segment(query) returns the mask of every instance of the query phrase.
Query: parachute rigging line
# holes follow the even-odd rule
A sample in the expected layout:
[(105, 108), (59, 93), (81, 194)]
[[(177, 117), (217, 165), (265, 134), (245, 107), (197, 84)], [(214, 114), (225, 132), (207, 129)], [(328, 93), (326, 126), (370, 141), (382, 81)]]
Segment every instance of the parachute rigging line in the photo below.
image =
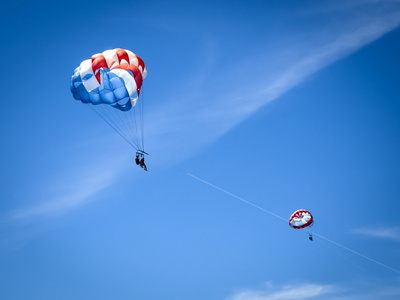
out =
[[(250, 205), (271, 215), (275, 216), (275, 217), (284, 221), (287, 222), (287, 219), (286, 219), (267, 210), (242, 198), (231, 193), (208, 182), (193, 175), (189, 173), (186, 174), (212, 187), (225, 193)], [(321, 235), (314, 232), (313, 231), (313, 235), (317, 236), (333, 244), (357, 255), (376, 264), (386, 268), (390, 270), (399, 274), (400, 274), (400, 271), (373, 259), (367, 256), (349, 248), (331, 240)]]
[(356, 267), (364, 272), (366, 271), (365, 268), (364, 268), (357, 264), (353, 261), (340, 252), (336, 249), (333, 247), (337, 246), (335, 244), (331, 245), (330, 245), (322, 240), (323, 239), (318, 239), (317, 238), (316, 243), (319, 243), (337, 255), (341, 257), (349, 263), (350, 263)]
[(393, 268), (384, 264), (369, 257), (363, 254), (349, 248), (331, 240), (325, 237), (314, 232), (313, 234), (333, 244), (351, 252), (364, 258), (381, 266), (389, 269), (395, 272), (400, 274), (400, 271)]
[[(101, 118), (115, 131), (129, 144), (136, 150), (138, 150), (137, 147), (135, 147), (133, 143), (128, 140), (120, 131), (116, 129), (116, 126), (114, 122), (108, 120), (97, 111), (90, 105), (87, 106), (93, 111)], [(114, 125), (112, 124), (110, 123), (114, 123)]]
[(287, 219), (286, 219), (267, 210), (261, 207), (246, 200), (218, 187), (212, 184), (193, 175), (189, 173), (186, 174), (206, 184), (227, 194), (244, 202), (256, 208), (272, 215), (286, 222), (287, 222)]
[(142, 117), (140, 121), (141, 121), (141, 134), (142, 148), (140, 149), (144, 150), (144, 93), (142, 88), (141, 92), (142, 92), (141, 98), (142, 98), (140, 102), (140, 107), (141, 111), (140, 113)]

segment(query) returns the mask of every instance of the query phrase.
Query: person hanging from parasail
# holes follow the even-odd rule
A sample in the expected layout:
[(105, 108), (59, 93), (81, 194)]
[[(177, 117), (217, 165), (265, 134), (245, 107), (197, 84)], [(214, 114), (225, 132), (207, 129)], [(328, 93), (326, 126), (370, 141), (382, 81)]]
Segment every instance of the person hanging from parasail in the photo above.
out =
[[(313, 217), (310, 212), (304, 209), (300, 209), (300, 210), (295, 211), (291, 216), (289, 220), (289, 224), (292, 228), (297, 229), (302, 229), (308, 227), (312, 227), (314, 222)], [(313, 242), (313, 238), (312, 233), (310, 230), (306, 229), (308, 231), (309, 235), (309, 240)]]
[(143, 156), (140, 161), (140, 163), (139, 163), (142, 168), (146, 171), (147, 171), (147, 167), (145, 163), (144, 162), (144, 156)]
[(146, 171), (147, 171), (147, 167), (144, 161), (144, 154), (148, 154), (145, 152), (141, 151), (137, 151), (136, 154), (135, 161), (136, 165), (140, 165), (141, 169), (142, 168)]

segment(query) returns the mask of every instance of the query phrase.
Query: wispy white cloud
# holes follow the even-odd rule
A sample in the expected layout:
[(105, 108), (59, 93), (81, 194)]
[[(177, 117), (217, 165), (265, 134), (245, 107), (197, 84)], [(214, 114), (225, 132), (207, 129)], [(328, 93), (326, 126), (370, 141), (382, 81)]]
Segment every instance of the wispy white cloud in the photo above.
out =
[[(75, 188), (69, 191), (64, 192), (56, 197), (32, 206), (20, 209), (12, 213), (11, 217), (15, 220), (24, 220), (31, 218), (58, 214), (63, 213), (87, 203), (90, 201), (91, 197), (114, 183), (111, 174), (91, 174), (87, 177), (74, 183)], [(60, 190), (64, 190), (64, 187), (60, 187)]]
[(356, 234), (360, 234), (366, 236), (377, 238), (387, 239), (389, 240), (400, 241), (400, 227), (380, 227), (376, 228), (358, 228), (353, 230), (352, 232)]
[(313, 299), (336, 300), (347, 300), (370, 299), (393, 299), (396, 297), (400, 296), (400, 290), (397, 286), (398, 282), (384, 284), (381, 282), (377, 286), (375, 282), (353, 282), (343, 284), (329, 285), (314, 283), (287, 284), (283, 286), (279, 286), (269, 283), (261, 288), (240, 290), (226, 298), (226, 300), (288, 300), (293, 299), (302, 300)]
[[(49, 221), (54, 225), (53, 221), (58, 220), (60, 216), (65, 216), (95, 201), (110, 199), (106, 191), (110, 186), (115, 185), (133, 164), (132, 153), (127, 153), (127, 156), (119, 155), (108, 156), (104, 153), (95, 159), (75, 164), (66, 169), (60, 174), (55, 175), (56, 178), (50, 179), (42, 186), (40, 190), (33, 193), (25, 200), (26, 204), (5, 214), (1, 214), (0, 224), (6, 227), (7, 234), (3, 236), (0, 242), (0, 248), (11, 249), (17, 249), (25, 246), (27, 242), (53, 227), (48, 227)], [(132, 164), (126, 164), (130, 160)]]
[(307, 284), (286, 285), (286, 286), (275, 289), (269, 285), (266, 289), (248, 290), (238, 292), (232, 296), (228, 297), (227, 300), (278, 300), (299, 299), (297, 300), (309, 299), (317, 297), (326, 297), (326, 295), (335, 293), (335, 288), (330, 285), (324, 285), (305, 283)]
[[(190, 138), (191, 144), (180, 147), (179, 158), (185, 158), (184, 153), (191, 155), (200, 148), (219, 138), (268, 103), (277, 99), (300, 84), (307, 80), (314, 74), (331, 64), (353, 53), (372, 42), (380, 38), (400, 25), (400, 7), (386, 7), (381, 9), (371, 6), (368, 13), (360, 14), (356, 12), (347, 14), (339, 24), (325, 24), (323, 31), (318, 28), (311, 34), (312, 38), (302, 39), (298, 43), (292, 44), (286, 54), (287, 59), (280, 57), (281, 49), (276, 49), (265, 54), (233, 62), (231, 66), (227, 66), (225, 72), (220, 72), (218, 77), (212, 79), (219, 84), (212, 90), (204, 89), (208, 82), (198, 82), (198, 89), (194, 88), (188, 95), (168, 100), (165, 106), (154, 108), (147, 119), (150, 123), (149, 134), (155, 140), (162, 140), (163, 152), (174, 155), (175, 146)], [(258, 63), (268, 61), (281, 60), (280, 68), (268, 71)], [(249, 76), (239, 75), (231, 70), (240, 70), (239, 66), (257, 66)], [(334, 10), (343, 12), (349, 6), (344, 4), (341, 8), (336, 5)], [(208, 81), (210, 76), (200, 76), (201, 70), (195, 73), (197, 78), (205, 77)], [(351, 7), (361, 5), (358, 0)], [(373, 0), (372, 4), (380, 4)]]
[(96, 195), (103, 191), (116, 182), (120, 176), (126, 169), (126, 157), (118, 157), (102, 157), (101, 164), (97, 164), (94, 160), (91, 165), (89, 164), (75, 166), (76, 168), (68, 171), (70, 178), (64, 177), (62, 181), (56, 181), (56, 183), (49, 183), (47, 190), (44, 194), (42, 201), (35, 201), (31, 204), (14, 211), (9, 214), (8, 219), (15, 222), (28, 222), (43, 218), (58, 216), (80, 207), (92, 201)]

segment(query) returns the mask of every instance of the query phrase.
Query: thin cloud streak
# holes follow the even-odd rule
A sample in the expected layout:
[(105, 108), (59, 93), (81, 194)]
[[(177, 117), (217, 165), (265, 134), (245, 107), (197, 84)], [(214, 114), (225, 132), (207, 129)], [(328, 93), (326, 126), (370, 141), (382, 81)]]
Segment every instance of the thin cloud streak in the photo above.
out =
[(310, 299), (315, 297), (324, 296), (324, 298), (327, 294), (331, 294), (335, 292), (335, 289), (330, 285), (306, 284), (302, 284), (304, 285), (285, 286), (277, 291), (253, 290), (248, 290), (236, 293), (236, 294), (226, 299), (229, 300), (280, 300), (299, 299), (297, 300)]
[(90, 198), (97, 193), (108, 187), (112, 182), (110, 176), (101, 176), (96, 178), (91, 178), (90, 183), (86, 181), (80, 181), (76, 189), (70, 192), (57, 197), (50, 201), (46, 202), (30, 207), (22, 209), (17, 211), (12, 214), (12, 219), (19, 220), (36, 217), (43, 216), (51, 214), (57, 214), (65, 212), (71, 209), (76, 208), (90, 201)]
[[(331, 64), (353, 53), (361, 48), (378, 39), (400, 25), (400, 13), (395, 13), (387, 18), (366, 24), (360, 24), (355, 28), (349, 28), (349, 31), (343, 33), (331, 42), (318, 48), (314, 49), (310, 55), (304, 57), (290, 67), (274, 81), (267, 83), (267, 88), (259, 87), (255, 93), (238, 98), (236, 100), (231, 98), (225, 99), (223, 107), (215, 105), (220, 113), (219, 117), (228, 114), (233, 116), (232, 124), (236, 125), (235, 118), (240, 121), (264, 105), (280, 97), (287, 92), (306, 80), (310, 76)], [(236, 105), (232, 105), (232, 100), (235, 100)], [(243, 102), (245, 104), (243, 110)]]
[(374, 288), (375, 283), (368, 282), (363, 284), (368, 284), (371, 289), (365, 292), (363, 286), (356, 288), (360, 283), (358, 282), (353, 282), (342, 285), (329, 285), (313, 283), (293, 284), (289, 284), (279, 287), (275, 286), (270, 283), (267, 283), (264, 288), (252, 289), (247, 289), (240, 291), (238, 291), (232, 295), (227, 297), (226, 300), (288, 300), (293, 299), (302, 300), (313, 299), (336, 300), (380, 299), (392, 299), (400, 295), (400, 290), (397, 286), (398, 282)]
[(102, 161), (102, 165), (79, 166), (83, 168), (73, 170), (73, 174), (80, 174), (69, 179), (65, 180), (56, 187), (52, 187), (52, 191), (48, 192), (50, 200), (38, 203), (31, 206), (19, 209), (11, 213), (8, 218), (15, 222), (26, 222), (40, 218), (56, 216), (63, 214), (80, 207), (92, 201), (95, 195), (106, 189), (117, 181), (121, 173), (125, 171), (127, 167), (124, 163), (126, 161), (125, 157), (118, 157), (118, 160), (114, 158), (106, 159), (105, 157)]
[(352, 232), (355, 234), (359, 234), (370, 237), (386, 239), (396, 241), (400, 241), (400, 227), (392, 227), (388, 228), (388, 227), (384, 228), (380, 227), (381, 228), (362, 228), (354, 229)]
[[(308, 79), (314, 74), (333, 63), (357, 51), (363, 47), (380, 38), (400, 25), (400, 12), (391, 11), (381, 15), (369, 18), (364, 16), (357, 21), (353, 20), (348, 20), (350, 24), (346, 30), (342, 31), (346, 26), (341, 25), (340, 29), (331, 28), (332, 39), (319, 46), (314, 45), (315, 41), (309, 42), (308, 53), (299, 58), (279, 74), (268, 74), (269, 78), (278, 78), (263, 82), (259, 81), (255, 87), (250, 78), (261, 77), (254, 74), (247, 78), (247, 82), (238, 83), (238, 78), (229, 71), (218, 80), (230, 86), (222, 87), (216, 92), (223, 93), (218, 95), (214, 90), (212, 100), (208, 95), (204, 96), (204, 91), (198, 93), (195, 91), (186, 98), (175, 101), (166, 101), (170, 104), (154, 110), (147, 120), (151, 120), (152, 124), (149, 133), (149, 138), (153, 140), (152, 144), (159, 144), (155, 141), (170, 141), (163, 145), (163, 152), (167, 150), (165, 145), (176, 145), (180, 141), (191, 137), (192, 145), (186, 145), (187, 156), (193, 155), (198, 149), (216, 140), (268, 103), (277, 99)], [(257, 61), (266, 61), (257, 56), (251, 64), (248, 60), (245, 65), (256, 65)], [(242, 90), (244, 86), (248, 86), (252, 89), (244, 93)], [(209, 100), (202, 102), (202, 96)], [(179, 157), (185, 159), (181, 152)], [(171, 148), (168, 152), (176, 151)], [(293, 49), (295, 53), (296, 44)]]

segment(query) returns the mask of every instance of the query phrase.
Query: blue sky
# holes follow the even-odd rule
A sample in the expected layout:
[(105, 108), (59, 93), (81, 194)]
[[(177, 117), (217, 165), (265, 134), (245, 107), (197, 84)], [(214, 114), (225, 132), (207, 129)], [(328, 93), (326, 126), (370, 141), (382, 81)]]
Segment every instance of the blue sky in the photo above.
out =
[[(257, 300), (300, 299), (352, 300), (357, 299), (398, 299), (400, 295), (400, 228), (398, 220), (400, 158), (400, 72), (400, 1), (328, 1), (118, 1), (14, 1), (4, 4), (0, 12), (2, 71), (1, 149), (0, 256), (0, 298), (5, 299), (185, 299)], [(144, 60), (148, 73), (142, 88), (145, 104), (145, 129), (148, 173), (134, 165), (134, 150), (87, 107), (72, 98), (69, 86), (73, 70), (93, 54), (118, 47), (131, 50)], [(314, 216), (315, 241), (309, 242), (305, 232), (291, 229), (285, 221), (296, 209), (307, 208)]]

